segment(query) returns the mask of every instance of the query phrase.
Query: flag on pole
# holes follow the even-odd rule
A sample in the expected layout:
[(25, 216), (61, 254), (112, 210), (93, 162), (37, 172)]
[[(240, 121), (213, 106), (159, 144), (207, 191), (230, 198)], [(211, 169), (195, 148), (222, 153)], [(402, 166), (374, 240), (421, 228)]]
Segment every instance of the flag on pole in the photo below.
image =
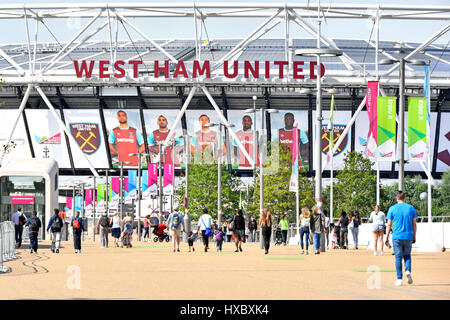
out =
[(367, 90), (366, 101), (366, 105), (369, 121), (369, 129), (368, 133), (366, 146), (365, 153), (370, 159), (376, 157), (377, 141), (377, 108), (378, 86), (378, 81), (368, 81)]
[(292, 172), (290, 180), (289, 191), (292, 192), (297, 192), (298, 186), (298, 135), (297, 124), (296, 124), (293, 129), (293, 140), (292, 161)]
[(166, 195), (173, 195), (173, 189), (174, 171), (174, 167), (173, 163), (168, 163), (164, 164), (163, 184), (163, 194)]
[(379, 161), (395, 161), (396, 157), (396, 97), (378, 96), (377, 101), (377, 137), (378, 157)]
[(331, 157), (334, 156), (333, 150), (334, 128), (333, 126), (334, 122), (333, 118), (334, 110), (334, 94), (332, 94), (330, 110), (330, 131), (329, 146), (327, 156), (327, 162), (330, 163), (331, 161)]
[(127, 198), (130, 199), (137, 199), (137, 170), (129, 170), (128, 173), (128, 191)]
[(427, 112), (426, 108), (427, 102), (426, 98), (420, 97), (408, 97), (408, 152), (410, 161), (417, 161), (421, 162), (425, 161), (426, 157), (427, 147)]
[(430, 92), (430, 76), (429, 69), (430, 65), (426, 63), (425, 68), (425, 72), (424, 91), (424, 95), (426, 99), (427, 122), (427, 152), (430, 156), (431, 154), (431, 149), (430, 145), (431, 141), (430, 142), (431, 130), (431, 125), (430, 110), (431, 106), (430, 97), (431, 93)]

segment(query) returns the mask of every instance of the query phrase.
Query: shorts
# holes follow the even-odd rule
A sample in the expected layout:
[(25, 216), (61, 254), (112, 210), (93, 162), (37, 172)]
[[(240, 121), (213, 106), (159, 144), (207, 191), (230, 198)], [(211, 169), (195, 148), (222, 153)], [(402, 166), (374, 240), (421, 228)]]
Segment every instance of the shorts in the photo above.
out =
[(385, 230), (385, 226), (383, 225), (375, 225), (372, 227), (372, 231), (375, 232), (384, 232)]
[(242, 230), (234, 230), (233, 233), (234, 237), (238, 237), (239, 240), (242, 240), (244, 233), (244, 231)]
[(192, 240), (188, 240), (188, 245), (189, 247), (193, 247), (194, 243), (194, 241)]
[(120, 233), (121, 229), (119, 228), (112, 228), (111, 231), (112, 237), (116, 238), (120, 238)]

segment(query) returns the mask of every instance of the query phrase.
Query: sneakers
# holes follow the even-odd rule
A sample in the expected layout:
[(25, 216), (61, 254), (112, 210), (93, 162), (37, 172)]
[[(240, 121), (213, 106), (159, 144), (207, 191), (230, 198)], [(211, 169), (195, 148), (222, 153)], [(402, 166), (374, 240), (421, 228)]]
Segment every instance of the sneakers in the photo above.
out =
[(59, 254), (59, 249), (56, 249), (56, 253)]
[(378, 254), (381, 256), (383, 256), (383, 251), (382, 251)]
[(306, 255), (310, 254), (308, 253), (310, 252), (306, 251)]
[(394, 284), (396, 286), (402, 286), (402, 279), (397, 279)]
[(178, 247), (177, 252), (180, 252), (180, 249)]
[(30, 254), (34, 253), (33, 252), (33, 250), (30, 250)]
[(413, 279), (412, 278), (411, 273), (410, 271), (406, 271), (405, 273), (407, 278), (408, 284), (412, 284), (413, 283)]
[(238, 248), (237, 250), (236, 248), (235, 252), (239, 252)]
[(304, 254), (305, 253), (303, 249), (301, 252), (301, 254)]
[(195, 250), (195, 248), (193, 246), (192, 249), (193, 253)]
[(208, 248), (209, 247), (205, 247), (204, 251), (207, 252)]
[(377, 256), (377, 252), (376, 251), (372, 254), (375, 256)]
[(241, 251), (243, 251), (240, 245), (239, 247), (239, 251), (243, 252)]
[(51, 248), (51, 252), (54, 253), (55, 251), (55, 249), (53, 248)]

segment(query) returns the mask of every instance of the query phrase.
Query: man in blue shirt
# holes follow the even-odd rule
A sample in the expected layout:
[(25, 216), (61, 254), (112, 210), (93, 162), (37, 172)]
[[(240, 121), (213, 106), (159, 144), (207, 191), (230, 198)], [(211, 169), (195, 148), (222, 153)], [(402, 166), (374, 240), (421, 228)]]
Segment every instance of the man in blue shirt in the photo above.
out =
[[(389, 235), (392, 226), (393, 231), (392, 236), (395, 258), (395, 262), (397, 274), (397, 279), (395, 283), (396, 286), (402, 286), (402, 261), (405, 260), (405, 273), (408, 280), (408, 284), (412, 284), (413, 282), (411, 274), (411, 253), (412, 245), (416, 240), (416, 232), (417, 228), (416, 223), (417, 214), (413, 206), (405, 203), (406, 195), (401, 191), (399, 191), (396, 196), (397, 204), (391, 207), (388, 212), (387, 217), (388, 222), (387, 227), (386, 234)], [(388, 245), (388, 237), (385, 244)]]

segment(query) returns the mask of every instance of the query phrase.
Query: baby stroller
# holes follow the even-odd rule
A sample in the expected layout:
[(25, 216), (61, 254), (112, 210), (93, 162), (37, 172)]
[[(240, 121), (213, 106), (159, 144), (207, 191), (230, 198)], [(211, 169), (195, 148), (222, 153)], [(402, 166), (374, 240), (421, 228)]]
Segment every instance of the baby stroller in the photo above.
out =
[(276, 228), (275, 237), (275, 245), (279, 245), (283, 243), (283, 240), (281, 232), (281, 228), (279, 227)]
[(167, 242), (171, 241), (170, 240), (169, 236), (164, 230), (166, 229), (166, 225), (164, 224), (159, 224), (155, 226), (154, 225), (153, 234), (155, 235), (154, 240), (154, 242), (163, 242), (164, 240)]
[(338, 225), (330, 224), (330, 228), (332, 231), (332, 248), (335, 249), (340, 249), (340, 226)]

